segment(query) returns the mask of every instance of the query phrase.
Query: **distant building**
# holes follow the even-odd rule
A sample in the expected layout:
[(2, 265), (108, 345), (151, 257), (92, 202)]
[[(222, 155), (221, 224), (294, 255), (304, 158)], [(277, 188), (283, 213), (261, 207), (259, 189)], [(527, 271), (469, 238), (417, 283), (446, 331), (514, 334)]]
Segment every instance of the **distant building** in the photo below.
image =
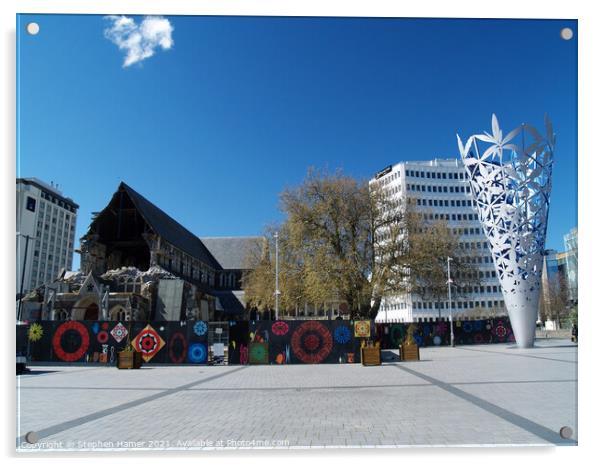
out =
[(249, 263), (250, 255), (256, 252), (265, 249), (267, 241), (265, 237), (255, 236), (247, 236), (243, 237), (206, 237), (200, 238), (202, 242), (219, 264), (221, 269), (217, 272), (214, 287), (214, 295), (217, 299), (217, 310), (224, 312), (226, 316), (247, 315), (248, 309), (242, 287), (242, 279), (244, 273), (251, 270)]
[(36, 178), (16, 178), (16, 226), (17, 232), (16, 245), (17, 249), (16, 266), (16, 291), (18, 295), (21, 290), (26, 293), (44, 283), (56, 278), (62, 270), (70, 270), (72, 266), (78, 205), (71, 199), (64, 196), (57, 186), (48, 184)]
[(569, 298), (573, 304), (578, 303), (578, 230), (577, 227), (571, 229), (569, 233), (564, 236), (564, 240), (566, 259), (566, 275), (569, 292)]
[[(481, 285), (452, 291), (452, 310), (455, 317), (474, 316), (506, 315), (501, 288), (487, 240), (481, 227), (471, 194), (469, 184), (462, 161), (458, 159), (437, 159), (428, 161), (401, 162), (386, 168), (370, 180), (370, 185), (378, 185), (393, 199), (398, 201), (399, 206), (408, 199), (413, 199), (413, 205), (428, 221), (445, 220), (459, 238), (461, 247), (471, 253), (473, 264), (478, 269)], [(383, 298), (376, 322), (408, 322), (441, 317), (447, 318), (449, 314), (449, 307), (447, 298), (440, 301), (422, 297), (416, 293), (402, 293)]]

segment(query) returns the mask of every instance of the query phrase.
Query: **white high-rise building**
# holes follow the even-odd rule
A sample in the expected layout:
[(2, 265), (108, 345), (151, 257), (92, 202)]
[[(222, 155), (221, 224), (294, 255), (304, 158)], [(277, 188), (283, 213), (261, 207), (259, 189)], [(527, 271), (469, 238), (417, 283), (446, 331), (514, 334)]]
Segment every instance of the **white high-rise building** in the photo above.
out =
[[(416, 211), (424, 216), (430, 221), (445, 220), (454, 233), (459, 235), (461, 247), (470, 252), (474, 267), (478, 269), (480, 285), (466, 287), (462, 290), (452, 289), (452, 310), (454, 317), (506, 315), (500, 284), (496, 274), (495, 266), (470, 193), (470, 188), (461, 159), (436, 159), (429, 161), (403, 162), (387, 167), (370, 180), (370, 185), (378, 184), (388, 196), (402, 203), (408, 198), (415, 200), (413, 204)], [(409, 322), (437, 318), (447, 318), (449, 314), (448, 297), (439, 302), (417, 293), (401, 293), (398, 295), (384, 297), (375, 321), (380, 322)]]
[(16, 268), (17, 272), (16, 283), (16, 293), (26, 293), (40, 285), (57, 277), (61, 269), (70, 270), (72, 266), (74, 247), (76, 218), (78, 206), (72, 199), (63, 196), (57, 186), (47, 184), (35, 178), (16, 178), (16, 207), (17, 211), (16, 224), (17, 235), (16, 240)]

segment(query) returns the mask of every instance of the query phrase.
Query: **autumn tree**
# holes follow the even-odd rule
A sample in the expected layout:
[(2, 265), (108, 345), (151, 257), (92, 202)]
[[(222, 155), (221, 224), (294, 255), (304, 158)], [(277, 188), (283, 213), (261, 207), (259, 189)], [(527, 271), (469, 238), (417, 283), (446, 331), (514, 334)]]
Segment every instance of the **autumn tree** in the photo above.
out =
[[(419, 295), (424, 300), (433, 300), (437, 303), (440, 314), (444, 304), (448, 299), (448, 258), (450, 258), (449, 269), (452, 284), (453, 296), (460, 297), (468, 294), (464, 291), (469, 287), (478, 286), (481, 282), (476, 264), (477, 255), (475, 249), (463, 249), (463, 243), (459, 241), (459, 235), (453, 233), (453, 231), (444, 220), (437, 220), (430, 222), (424, 219), (416, 218), (409, 222), (410, 268), (412, 272), (409, 276), (411, 291)], [(410, 216), (421, 215), (411, 213)]]
[(282, 309), (287, 310), (296, 309), (309, 298), (305, 293), (307, 287), (305, 283), (304, 265), (296, 249), (291, 247), (288, 229), (286, 223), (279, 227), (274, 226), (267, 228), (264, 243), (248, 251), (246, 269), (253, 271), (243, 274), (242, 285), (249, 306), (263, 311), (275, 309), (275, 253), (275, 244), (274, 233), (279, 232), (279, 287), (281, 292), (279, 304)]
[[(457, 238), (442, 221), (429, 224), (422, 214), (414, 212), (412, 206), (392, 196), (375, 183), (371, 185), (338, 172), (332, 175), (310, 170), (304, 182), (297, 187), (286, 189), (280, 196), (282, 212), (286, 215), (283, 224), (278, 228), (280, 253), (279, 276), (282, 309), (292, 309), (304, 302), (326, 302), (334, 298), (346, 302), (353, 317), (372, 318), (376, 317), (383, 298), (390, 295), (436, 287), (433, 293), (440, 298), (442, 289), (447, 285), (446, 269), (448, 256), (454, 258), (453, 268), (458, 275), (469, 268), (464, 262)], [(267, 233), (270, 243), (269, 253), (255, 258), (253, 270), (244, 276), (243, 285), (248, 301), (261, 308), (274, 308), (274, 274), (273, 229)]]

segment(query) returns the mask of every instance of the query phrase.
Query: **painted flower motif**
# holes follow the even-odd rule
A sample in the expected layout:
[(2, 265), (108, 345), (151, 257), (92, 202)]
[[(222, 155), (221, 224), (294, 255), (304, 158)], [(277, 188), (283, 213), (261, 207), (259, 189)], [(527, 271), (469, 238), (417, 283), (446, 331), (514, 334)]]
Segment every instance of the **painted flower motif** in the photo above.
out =
[(197, 321), (194, 326), (193, 329), (194, 333), (198, 336), (202, 336), (206, 334), (207, 330), (207, 326), (206, 322), (202, 321)]
[(127, 336), (128, 332), (127, 328), (120, 322), (119, 322), (110, 332), (114, 339), (119, 343)]
[(28, 333), (28, 337), (30, 341), (35, 342), (41, 339), (44, 333), (42, 326), (38, 323), (33, 323), (30, 327)]
[(246, 365), (248, 362), (248, 347), (242, 344), (240, 346), (240, 353), (239, 360), (241, 365)]
[(351, 332), (348, 327), (342, 325), (335, 328), (334, 333), (334, 337), (335, 341), (339, 344), (344, 344), (348, 343), (351, 339)]
[(282, 336), (288, 333), (289, 329), (289, 327), (287, 323), (283, 321), (276, 321), (272, 326), (272, 332), (273, 334), (278, 336)]
[(446, 332), (447, 334), (448, 329), (446, 324), (442, 322), (440, 322), (435, 325), (435, 334), (438, 335), (444, 335)]

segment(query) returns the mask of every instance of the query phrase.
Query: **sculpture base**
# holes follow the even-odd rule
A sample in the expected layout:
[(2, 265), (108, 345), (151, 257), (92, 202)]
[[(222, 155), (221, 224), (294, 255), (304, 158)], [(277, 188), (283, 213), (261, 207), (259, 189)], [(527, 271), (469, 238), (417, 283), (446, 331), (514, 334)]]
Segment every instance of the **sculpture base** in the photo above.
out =
[(513, 332), (516, 342), (518, 348), (532, 348), (534, 344), (537, 318), (538, 312), (538, 302), (534, 297), (539, 295), (539, 293), (534, 294), (517, 293), (513, 294), (509, 293), (504, 295), (507, 308)]

